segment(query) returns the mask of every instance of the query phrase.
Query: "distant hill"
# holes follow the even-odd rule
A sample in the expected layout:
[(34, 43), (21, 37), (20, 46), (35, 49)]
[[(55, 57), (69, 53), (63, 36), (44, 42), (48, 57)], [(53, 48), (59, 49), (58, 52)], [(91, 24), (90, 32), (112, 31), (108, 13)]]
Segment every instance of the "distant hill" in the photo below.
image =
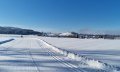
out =
[(35, 35), (41, 35), (43, 33), (41, 32), (36, 31), (29, 29), (25, 29), (13, 27), (1, 27), (0, 25), (0, 34), (14, 34), (27, 35), (32, 35), (30, 34)]

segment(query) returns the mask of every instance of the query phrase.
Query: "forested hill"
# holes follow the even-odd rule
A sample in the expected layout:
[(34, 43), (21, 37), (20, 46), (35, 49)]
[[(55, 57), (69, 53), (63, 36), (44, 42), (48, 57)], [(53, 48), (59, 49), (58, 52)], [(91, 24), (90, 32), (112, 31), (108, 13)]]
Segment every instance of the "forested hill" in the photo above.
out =
[(29, 29), (25, 29), (13, 27), (1, 27), (0, 25), (0, 34), (19, 34), (26, 35), (35, 34), (33, 35), (38, 34), (36, 35), (40, 34), (39, 35), (43, 33)]

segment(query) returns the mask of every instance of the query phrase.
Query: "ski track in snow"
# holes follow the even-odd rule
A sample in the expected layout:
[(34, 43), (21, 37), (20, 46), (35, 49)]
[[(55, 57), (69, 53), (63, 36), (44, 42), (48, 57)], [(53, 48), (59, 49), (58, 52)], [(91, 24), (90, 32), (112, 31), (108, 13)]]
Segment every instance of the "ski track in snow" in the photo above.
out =
[[(87, 68), (87, 65), (90, 68), (98, 69), (98, 71), (96, 70), (98, 72), (98, 71), (102, 71), (102, 72), (105, 71), (105, 72), (119, 72), (120, 71), (120, 67), (116, 67), (102, 62), (94, 59), (91, 59), (80, 55), (77, 55), (76, 53), (73, 53), (73, 52), (69, 52), (70, 51), (64, 50), (64, 49), (60, 49), (60, 48), (55, 47), (50, 44), (44, 41), (44, 40), (41, 40), (45, 44), (57, 52), (62, 54), (68, 57), (67, 57), (75, 60), (77, 59), (79, 61), (81, 62), (81, 65), (83, 65), (84, 68)], [(84, 64), (84, 65), (83, 64)], [(82, 67), (82, 66), (81, 66)], [(84, 66), (85, 66), (85, 67)], [(92, 70), (93, 71), (93, 70)]]
[[(81, 71), (76, 71), (75, 67), (73, 67), (71, 63), (69, 65), (69, 62), (65, 62), (64, 60), (60, 60), (62, 56), (63, 58), (64, 56), (59, 54), (57, 53), (52, 52), (49, 48), (44, 45), (39, 41), (37, 43), (37, 40), (31, 39), (18, 39), (16, 40), (15, 40), (9, 43), (4, 44), (0, 46), (1, 49), (0, 50), (1, 54), (0, 57), (2, 57), (0, 61), (0, 68), (2, 71), (3, 72), (49, 72), (47, 71), (52, 72), (83, 72)], [(40, 43), (41, 45), (41, 46), (39, 45)], [(44, 54), (44, 52), (45, 50), (45, 54)], [(46, 55), (47, 56), (43, 56), (45, 55)], [(52, 56), (55, 55), (57, 56)], [(58, 56), (60, 55), (60, 57)], [(42, 59), (43, 57), (43, 61)], [(52, 64), (51, 62), (52, 60)], [(5, 59), (2, 59), (3, 58)], [(45, 61), (47, 62), (44, 62)]]
[[(27, 38), (14, 38), (16, 39), (10, 42), (0, 45), (0, 72), (119, 72), (116, 67), (112, 66), (111, 66), (108, 64), (104, 65), (105, 68), (101, 69), (102, 64), (101, 66), (101, 62), (94, 60), (90, 60), (85, 57), (84, 56), (76, 59), (77, 55), (76, 57), (73, 53), (66, 53), (66, 51), (62, 51), (58, 49), (54, 48), (53, 47), (48, 45), (40, 39), (36, 38), (29, 38), (25, 37)], [(98, 65), (97, 67), (100, 67), (100, 68), (97, 68), (96, 67), (96, 65)], [(81, 59), (82, 57), (82, 61)]]

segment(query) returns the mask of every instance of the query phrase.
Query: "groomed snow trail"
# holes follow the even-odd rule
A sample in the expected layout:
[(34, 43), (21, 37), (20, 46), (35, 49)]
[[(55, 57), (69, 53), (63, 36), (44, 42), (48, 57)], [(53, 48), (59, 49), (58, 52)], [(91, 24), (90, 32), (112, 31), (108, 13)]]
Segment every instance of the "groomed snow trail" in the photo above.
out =
[[(41, 42), (38, 40), (30, 38), (22, 38), (18, 39), (15, 39), (14, 41), (0, 45), (0, 72), (78, 72), (77, 68), (68, 61), (67, 60), (63, 60), (63, 58), (66, 58), (63, 55), (56, 53), (46, 46)], [(82, 70), (78, 71), (81, 72), (82, 72)]]
[[(0, 45), (0, 72), (106, 72), (108, 71), (99, 70), (90, 68), (86, 68), (85, 69), (84, 64), (83, 64), (78, 61), (77, 61), (70, 59), (67, 57), (63, 55), (56, 52), (50, 48), (38, 39), (32, 38), (19, 38), (15, 39), (15, 40), (8, 43), (7, 43)], [(81, 64), (81, 68), (80, 66)]]

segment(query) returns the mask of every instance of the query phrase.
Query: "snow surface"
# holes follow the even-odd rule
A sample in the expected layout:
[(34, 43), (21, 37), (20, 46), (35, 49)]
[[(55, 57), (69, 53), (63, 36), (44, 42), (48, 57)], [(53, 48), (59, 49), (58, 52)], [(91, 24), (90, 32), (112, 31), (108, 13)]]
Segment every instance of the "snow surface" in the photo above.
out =
[(93, 59), (101, 61), (108, 64), (118, 66), (120, 67), (120, 43), (119, 45), (120, 41), (120, 40), (116, 40), (102, 39), (85, 39), (69, 38), (58, 38), (44, 37), (40, 37), (40, 39), (41, 39), (56, 47), (67, 50), (68, 51), (73, 52), (86, 57), (89, 58), (93, 58)]
[(120, 41), (120, 40), (116, 40), (104, 39), (85, 39), (71, 38), (57, 38), (53, 37), (55, 38), (51, 37), (40, 37), (40, 39), (42, 39), (46, 41), (51, 44), (56, 46), (62, 48), (69, 50), (92, 50), (90, 51), (95, 50), (120, 50), (120, 43), (119, 45)]
[[(85, 49), (85, 51), (78, 48), (77, 49), (73, 47), (73, 48), (68, 46), (66, 47), (62, 45), (60, 45), (64, 42), (66, 42), (67, 45), (73, 45), (76, 43), (80, 42), (79, 41), (78, 39), (70, 38), (49, 38), (33, 36), (25, 36), (22, 38), (21, 38), (18, 36), (12, 36), (16, 40), (6, 43), (0, 45), (0, 72), (120, 72), (120, 70), (119, 65), (116, 65), (116, 63), (111, 65), (109, 62), (107, 63), (104, 60), (104, 56), (106, 55), (105, 59), (106, 58), (116, 59), (119, 59), (119, 50), (118, 48), (118, 53), (116, 52), (116, 54), (115, 53), (111, 51), (110, 53), (108, 50), (108, 53), (104, 53), (107, 49), (106, 50), (102, 49), (96, 51), (96, 50)], [(86, 40), (88, 43), (92, 43), (92, 38), (91, 40), (83, 39), (83, 43), (82, 44), (86, 43)], [(97, 40), (94, 39), (93, 42), (97, 43)], [(116, 58), (114, 56), (116, 56), (117, 53), (118, 58), (117, 56)], [(72, 43), (68, 42), (71, 41), (72, 41)], [(114, 63), (114, 61), (111, 62)], [(117, 39), (116, 41), (118, 41)], [(73, 42), (74, 44), (72, 44)], [(108, 59), (108, 61), (110, 60)], [(67, 44), (68, 43), (70, 44)], [(108, 49), (109, 51), (109, 48)], [(111, 53), (112, 52), (112, 54)]]
[[(43, 40), (41, 40), (44, 44), (48, 46), (52, 49), (58, 53), (62, 54), (67, 57), (69, 58), (80, 62), (80, 66), (77, 66), (80, 67), (82, 66), (83, 68), (84, 66), (87, 67), (91, 68), (96, 69), (107, 71), (109, 72), (120, 71), (120, 68), (118, 67), (113, 66), (99, 61), (100, 60), (95, 60), (94, 58), (92, 59), (87, 58), (82, 56), (83, 55), (79, 55), (73, 52), (68, 51), (64, 49), (59, 48), (52, 45)], [(79, 63), (78, 62), (78, 64), (79, 64)]]

